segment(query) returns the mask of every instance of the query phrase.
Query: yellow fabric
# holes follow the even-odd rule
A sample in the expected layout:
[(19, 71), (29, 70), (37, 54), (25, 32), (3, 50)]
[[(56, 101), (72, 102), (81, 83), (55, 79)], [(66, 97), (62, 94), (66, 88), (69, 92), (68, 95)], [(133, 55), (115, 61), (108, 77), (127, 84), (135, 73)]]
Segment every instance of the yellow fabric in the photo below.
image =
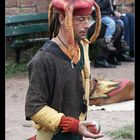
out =
[[(82, 40), (81, 43), (83, 47), (84, 53), (84, 58), (85, 64), (84, 68), (81, 73), (82, 73), (83, 85), (83, 86), (85, 90), (85, 94), (84, 99), (88, 100), (87, 101), (87, 106), (89, 106), (89, 93), (90, 89), (89, 85), (90, 87), (89, 83), (90, 71), (90, 64), (89, 57), (88, 53), (89, 45), (87, 42), (87, 40)], [(79, 117), (80, 120), (85, 120), (85, 118), (87, 114), (81, 113)]]
[[(36, 127), (38, 126), (38, 129), (43, 128), (47, 130), (49, 130), (55, 132), (57, 129), (60, 122), (62, 116), (64, 116), (64, 115), (63, 113), (59, 113), (55, 110), (52, 108), (48, 106), (46, 106), (44, 107), (34, 115), (32, 116), (32, 120), (37, 124), (40, 124), (38, 125)], [(39, 125), (40, 125), (42, 126), (40, 127)]]
[(53, 11), (52, 2), (50, 2), (48, 9), (48, 21), (49, 27), (51, 22), (52, 21), (53, 15)]
[(96, 2), (94, 0), (94, 4), (96, 15), (96, 22), (95, 31), (93, 35), (91, 37), (89, 42), (92, 44), (93, 42), (94, 44), (94, 42), (97, 38), (100, 32), (101, 26), (101, 15), (100, 8)]
[(46, 131), (41, 129), (37, 131), (36, 136), (36, 140), (51, 140), (54, 134), (54, 132), (50, 131)]
[(120, 83), (121, 82), (108, 80), (102, 80), (104, 79), (98, 80), (97, 78), (97, 85), (94, 91), (95, 92), (91, 94), (90, 99), (91, 99), (99, 97), (108, 97), (108, 95), (107, 94), (113, 90), (118, 88)]
[(33, 120), (33, 127), (38, 130), (42, 128), (43, 127), (39, 124), (36, 124)]

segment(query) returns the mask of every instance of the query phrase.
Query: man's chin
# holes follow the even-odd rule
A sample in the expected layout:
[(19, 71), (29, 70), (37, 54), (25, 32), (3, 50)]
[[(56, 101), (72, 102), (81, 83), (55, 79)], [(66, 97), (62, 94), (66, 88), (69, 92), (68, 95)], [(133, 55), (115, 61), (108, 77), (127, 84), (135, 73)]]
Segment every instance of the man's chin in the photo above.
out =
[(79, 37), (75, 40), (80, 41), (86, 38), (86, 36), (81, 36)]
[(86, 33), (85, 35), (81, 35), (80, 38), (82, 40), (86, 38)]
[(83, 36), (82, 38), (81, 36), (81, 40), (85, 39), (86, 37), (87, 36)]

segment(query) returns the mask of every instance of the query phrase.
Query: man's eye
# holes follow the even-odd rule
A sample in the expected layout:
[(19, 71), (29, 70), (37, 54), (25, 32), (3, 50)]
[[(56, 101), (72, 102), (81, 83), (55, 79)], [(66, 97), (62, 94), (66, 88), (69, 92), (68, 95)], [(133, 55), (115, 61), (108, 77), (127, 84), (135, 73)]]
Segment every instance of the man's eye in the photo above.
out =
[(75, 20), (82, 22), (82, 21), (89, 20), (91, 18), (89, 17), (77, 17)]
[(82, 17), (81, 17), (77, 20), (82, 21), (85, 19)]

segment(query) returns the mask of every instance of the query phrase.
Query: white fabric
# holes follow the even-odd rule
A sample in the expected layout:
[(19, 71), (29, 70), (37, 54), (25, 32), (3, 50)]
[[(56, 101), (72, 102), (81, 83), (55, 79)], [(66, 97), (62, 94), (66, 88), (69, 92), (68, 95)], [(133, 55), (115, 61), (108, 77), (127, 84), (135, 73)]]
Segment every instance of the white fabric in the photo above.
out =
[(98, 110), (113, 111), (133, 111), (135, 108), (135, 101), (133, 100), (129, 100), (131, 101), (126, 101), (118, 103), (111, 104), (107, 105), (99, 106), (94, 106), (96, 105), (89, 106), (88, 110), (90, 111), (94, 110)]

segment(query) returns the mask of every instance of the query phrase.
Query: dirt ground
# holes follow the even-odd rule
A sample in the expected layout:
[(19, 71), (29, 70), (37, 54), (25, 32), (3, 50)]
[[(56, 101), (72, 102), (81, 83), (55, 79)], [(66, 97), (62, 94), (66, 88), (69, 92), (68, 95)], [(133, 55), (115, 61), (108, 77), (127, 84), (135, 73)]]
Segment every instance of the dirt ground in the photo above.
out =
[[(6, 88), (5, 86), (6, 94), (6, 133), (5, 131), (6, 140), (24, 140), (34, 135), (36, 131), (33, 127), (32, 129), (32, 124), (30, 121), (26, 121), (25, 118), (25, 111), (24, 113), (25, 105), (25, 98), (28, 86), (28, 76), (26, 75), (20, 75), (22, 76), (17, 76), (10, 78), (6, 79)], [(122, 126), (129, 123), (134, 123), (134, 111), (121, 111), (107, 112), (102, 110), (100, 111), (89, 111), (88, 114), (88, 119), (90, 119), (95, 120), (100, 122), (102, 131), (103, 133), (110, 130), (113, 130)], [(124, 62), (124, 63), (116, 68), (95, 68), (91, 65), (91, 71), (92, 77), (100, 76), (109, 79), (129, 79), (133, 81), (134, 81), (134, 63)], [(101, 140), (111, 140), (111, 138), (106, 136), (105, 137), (98, 139)], [(92, 140), (90, 139), (84, 139), (87, 140)]]

